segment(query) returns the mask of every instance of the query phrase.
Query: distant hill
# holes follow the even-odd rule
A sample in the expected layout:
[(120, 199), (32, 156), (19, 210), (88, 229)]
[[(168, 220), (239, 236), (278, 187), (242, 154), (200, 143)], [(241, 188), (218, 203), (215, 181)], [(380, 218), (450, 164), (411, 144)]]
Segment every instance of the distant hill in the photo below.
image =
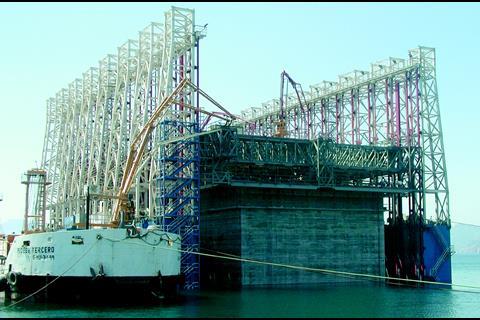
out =
[(459, 254), (480, 254), (480, 227), (470, 225), (458, 224), (452, 223), (451, 232), (451, 244), (454, 246), (454, 250)]

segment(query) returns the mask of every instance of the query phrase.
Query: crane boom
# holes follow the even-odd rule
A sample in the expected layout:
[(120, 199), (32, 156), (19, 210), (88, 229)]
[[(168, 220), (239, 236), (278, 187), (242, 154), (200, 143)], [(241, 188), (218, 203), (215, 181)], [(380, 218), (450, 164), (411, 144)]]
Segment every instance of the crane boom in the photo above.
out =
[[(287, 78), (287, 79), (295, 90), (301, 109), (305, 112), (306, 102), (306, 101), (303, 90), (300, 83), (294, 81), (286, 71), (281, 72), (281, 83), (280, 104), (280, 108), (283, 109), (284, 107), (283, 99), (284, 89), (284, 79)], [(284, 110), (282, 110), (282, 113), (284, 117)], [(302, 100), (303, 97), (303, 102)]]
[[(300, 84), (293, 80), (288, 73), (284, 70), (281, 74), (280, 95), (280, 117), (279, 121), (277, 125), (277, 130), (276, 137), (285, 137), (287, 134), (285, 126), (286, 125), (285, 120), (285, 105), (284, 101), (285, 83), (285, 77), (294, 89), (302, 112), (306, 113), (307, 109), (305, 96), (302, 88)], [(302, 100), (303, 97), (303, 102)]]
[(168, 107), (173, 101), (175, 96), (186, 86), (189, 81), (187, 78), (184, 78), (167, 98), (165, 98), (149, 119), (140, 132), (136, 136), (131, 144), (126, 163), (123, 176), (117, 196), (117, 200), (115, 203), (112, 214), (112, 223), (116, 225), (119, 221), (119, 214), (121, 209), (124, 208), (127, 202), (127, 195), (132, 183), (140, 163), (143, 156), (143, 152), (148, 141), (149, 136), (155, 127), (154, 125), (156, 121), (161, 117)]
[[(128, 208), (128, 198), (127, 196), (143, 157), (144, 151), (150, 136), (158, 121), (165, 113), (170, 105), (175, 102), (175, 97), (181, 93), (186, 87), (190, 87), (199, 93), (210, 102), (223, 111), (222, 116), (199, 109), (197, 111), (226, 120), (226, 115), (230, 121), (237, 119), (238, 117), (232, 114), (207, 94), (191, 82), (188, 78), (181, 79), (181, 81), (169, 96), (165, 98), (155, 110), (148, 121), (134, 139), (130, 146), (119, 190), (117, 194), (114, 198), (116, 199), (112, 213), (111, 224), (118, 227), (120, 211)], [(202, 133), (197, 133), (192, 135), (188, 135), (164, 142), (169, 143), (181, 139), (187, 139), (202, 135)], [(194, 107), (185, 104), (184, 107), (194, 109)]]

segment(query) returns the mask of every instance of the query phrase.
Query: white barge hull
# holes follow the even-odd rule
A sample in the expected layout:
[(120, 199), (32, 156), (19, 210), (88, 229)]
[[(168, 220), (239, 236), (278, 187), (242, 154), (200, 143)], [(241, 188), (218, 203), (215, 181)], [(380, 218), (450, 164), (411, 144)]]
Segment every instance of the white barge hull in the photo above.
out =
[(4, 273), (10, 290), (14, 292), (28, 292), (37, 289), (49, 281), (56, 278), (57, 286), (63, 289), (70, 283), (74, 283), (76, 287), (84, 283), (90, 285), (94, 283), (101, 283), (104, 288), (106, 283), (113, 285), (123, 284), (127, 285), (140, 284), (142, 288), (159, 287), (159, 283), (179, 283), (183, 280), (180, 273), (181, 239), (179, 235), (158, 230), (151, 230), (142, 232), (136, 229), (111, 229), (69, 230), (22, 235), (15, 238), (6, 260)]

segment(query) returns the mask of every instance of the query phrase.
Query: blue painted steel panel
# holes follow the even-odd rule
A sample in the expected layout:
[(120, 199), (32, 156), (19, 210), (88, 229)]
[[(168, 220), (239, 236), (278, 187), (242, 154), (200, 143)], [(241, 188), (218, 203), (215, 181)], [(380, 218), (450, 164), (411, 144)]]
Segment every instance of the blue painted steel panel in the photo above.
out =
[(444, 225), (430, 223), (426, 225), (423, 233), (424, 251), (423, 255), (425, 270), (425, 276), (431, 276), (433, 281), (450, 283), (452, 282), (451, 263), (450, 229), (448, 226)]

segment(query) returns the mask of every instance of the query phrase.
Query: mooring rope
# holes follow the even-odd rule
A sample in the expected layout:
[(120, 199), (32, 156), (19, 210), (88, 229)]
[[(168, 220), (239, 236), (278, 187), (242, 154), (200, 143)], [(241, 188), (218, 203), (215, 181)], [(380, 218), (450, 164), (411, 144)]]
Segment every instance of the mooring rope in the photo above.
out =
[(476, 227), (480, 227), (480, 225), (469, 223), (467, 223), (455, 221), (452, 220), (451, 223), (459, 224), (464, 225), (472, 226)]
[[(480, 286), (476, 286), (441, 282), (430, 281), (424, 280), (408, 279), (393, 277), (351, 272), (332, 270), (328, 269), (316, 268), (294, 265), (279, 263), (257, 260), (244, 258), (230, 254), (226, 255), (219, 255), (200, 252), (196, 252), (173, 248), (153, 246), (151, 245), (135, 242), (130, 242), (129, 244), (142, 246), (157, 247), (161, 249), (193, 254), (197, 255), (230, 260), (274, 266), (294, 269), (308, 271), (318, 272), (340, 276), (362, 277), (367, 279), (384, 280), (393, 280), (411, 283), (429, 284), (443, 286), (455, 286), (461, 288), (477, 289), (480, 290)], [(471, 291), (459, 290), (448, 288), (443, 289), (458, 291), (473, 293), (480, 293), (476, 291)]]
[[(316, 268), (272, 262), (243, 258), (240, 256), (236, 255), (203, 248), (202, 249), (218, 253), (220, 254), (212, 254), (201, 252), (188, 251), (180, 249), (164, 247), (159, 247), (158, 245), (161, 241), (154, 245), (150, 244), (142, 239), (144, 243), (134, 242), (128, 242), (128, 244), (151, 247), (180, 252), (193, 254), (201, 256), (231, 260), (250, 263), (288, 268), (307, 271), (318, 272), (344, 277), (351, 278), (359, 277), (369, 280), (394, 280), (402, 282), (426, 284), (429, 284), (441, 286), (451, 286), (463, 288), (476, 289), (480, 290), (480, 286), (464, 285), (450, 283), (411, 279), (406, 279), (394, 277), (376, 275), (341, 271), (326, 269)], [(99, 240), (104, 239), (113, 242), (120, 242), (131, 238), (127, 237), (120, 239), (112, 239), (98, 235), (95, 242), (68, 268), (62, 273), (44, 286), (22, 299), (0, 309), (2, 311), (19, 304), (44, 290), (64, 275), (74, 267), (97, 244)], [(480, 293), (479, 291), (473, 291), (461, 290), (450, 288), (446, 288), (432, 287), (435, 289), (473, 293)], [(456, 222), (452, 221), (452, 222), (462, 224), (480, 227), (480, 226), (471, 224)], [(389, 284), (404, 286), (409, 284), (393, 283)]]

